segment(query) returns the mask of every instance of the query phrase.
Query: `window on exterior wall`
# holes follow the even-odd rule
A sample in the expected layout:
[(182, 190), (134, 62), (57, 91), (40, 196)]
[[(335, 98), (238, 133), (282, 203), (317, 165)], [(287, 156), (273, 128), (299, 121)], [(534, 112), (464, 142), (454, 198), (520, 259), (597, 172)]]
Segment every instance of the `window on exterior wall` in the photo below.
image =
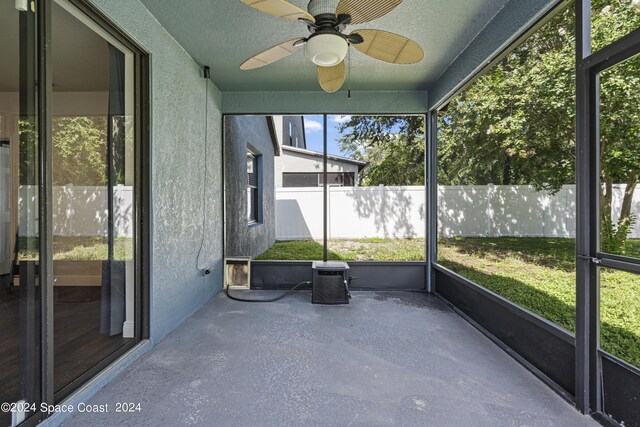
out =
[(253, 153), (249, 152), (247, 154), (247, 219), (249, 223), (254, 223), (259, 222), (259, 203), (260, 199), (259, 194), (259, 179), (258, 158)]
[[(343, 173), (327, 173), (327, 178), (328, 184), (332, 186), (347, 187), (352, 187), (355, 185), (354, 172), (345, 172)], [(324, 183), (324, 176), (320, 174), (319, 179), (319, 184), (321, 187)]]
[(283, 175), (283, 188), (294, 187), (317, 187), (319, 178), (317, 173), (288, 173), (284, 172)]
[(569, 330), (575, 330), (575, 65), (574, 8), (569, 6), (561, 10), (522, 43), (515, 47), (438, 112), (438, 264)]
[(293, 137), (292, 124), (290, 121), (288, 124), (288, 133), (289, 145), (292, 146), (293, 146)]
[[(323, 186), (324, 182), (324, 177), (322, 173), (283, 173), (283, 187), (310, 187)], [(347, 172), (343, 173), (327, 173), (329, 184), (335, 186), (349, 186), (353, 187), (355, 184), (354, 172)]]

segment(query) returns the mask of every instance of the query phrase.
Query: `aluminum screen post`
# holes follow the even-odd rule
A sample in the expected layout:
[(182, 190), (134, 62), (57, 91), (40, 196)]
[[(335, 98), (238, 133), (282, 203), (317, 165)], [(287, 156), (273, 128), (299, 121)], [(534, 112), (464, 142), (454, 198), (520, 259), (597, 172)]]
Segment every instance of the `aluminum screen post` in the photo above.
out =
[(437, 262), (437, 230), (438, 226), (437, 209), (437, 195), (438, 191), (437, 172), (437, 124), (438, 114), (437, 110), (433, 110), (427, 114), (427, 132), (426, 163), (427, 167), (426, 172), (427, 176), (426, 183), (427, 207), (427, 231), (426, 240), (427, 262), (427, 275), (426, 279), (427, 289), (429, 293), (435, 292), (435, 274), (433, 267)]
[(323, 261), (328, 262), (328, 252), (327, 248), (328, 242), (328, 211), (327, 213), (328, 205), (328, 192), (327, 169), (327, 145), (328, 147), (327, 138), (327, 114), (323, 114)]
[(598, 200), (599, 187), (598, 164), (598, 105), (597, 78), (585, 64), (585, 60), (591, 53), (591, 0), (576, 0), (576, 7), (576, 205), (577, 209), (576, 216), (576, 334), (576, 391), (575, 402), (577, 409), (584, 413), (600, 410), (598, 356), (599, 336), (598, 269), (591, 259), (596, 256), (598, 243)]

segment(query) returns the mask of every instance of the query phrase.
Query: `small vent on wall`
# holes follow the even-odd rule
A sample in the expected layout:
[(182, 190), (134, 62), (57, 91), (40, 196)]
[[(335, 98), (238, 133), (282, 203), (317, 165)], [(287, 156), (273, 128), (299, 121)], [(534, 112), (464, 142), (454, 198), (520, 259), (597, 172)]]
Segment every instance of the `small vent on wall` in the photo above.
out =
[(225, 287), (232, 289), (250, 289), (250, 258), (246, 257), (240, 257), (236, 258), (225, 258)]

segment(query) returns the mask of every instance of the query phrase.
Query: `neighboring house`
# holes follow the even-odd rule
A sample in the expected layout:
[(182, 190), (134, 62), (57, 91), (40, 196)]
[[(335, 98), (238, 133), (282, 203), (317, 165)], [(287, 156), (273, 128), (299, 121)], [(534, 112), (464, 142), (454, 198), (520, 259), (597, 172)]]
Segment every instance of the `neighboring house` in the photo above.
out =
[[(303, 116), (273, 116), (277, 136), (283, 153), (275, 161), (275, 188), (288, 187), (317, 187), (323, 185), (323, 153), (307, 149)], [(329, 185), (338, 186), (358, 186), (359, 174), (367, 164), (365, 162), (339, 156), (327, 155), (327, 169)]]
[(242, 256), (254, 257), (264, 252), (275, 243), (275, 204), (274, 159), (281, 154), (272, 116), (227, 116), (224, 121), (225, 139), (224, 143), (225, 169), (226, 237), (226, 253), (227, 257)]
[[(225, 139), (224, 144), (226, 223), (226, 256), (231, 257), (256, 257), (275, 244), (275, 189), (282, 187), (317, 187), (323, 185), (323, 153), (307, 150), (303, 116), (227, 116), (224, 123)], [(357, 186), (359, 172), (366, 166), (365, 162), (329, 154), (327, 161), (329, 184), (337, 186)]]
[[(226, 116), (224, 123), (225, 140), (224, 145), (225, 167), (226, 257), (255, 257), (267, 250), (275, 243), (275, 189), (282, 187), (317, 187), (323, 185), (323, 153), (307, 150), (303, 116)], [(329, 184), (337, 186), (357, 186), (359, 173), (367, 163), (343, 157), (328, 155), (327, 162)]]
[(280, 144), (283, 146), (295, 147), (305, 149), (307, 148), (306, 143), (306, 136), (303, 116), (272, 116), (277, 136)]

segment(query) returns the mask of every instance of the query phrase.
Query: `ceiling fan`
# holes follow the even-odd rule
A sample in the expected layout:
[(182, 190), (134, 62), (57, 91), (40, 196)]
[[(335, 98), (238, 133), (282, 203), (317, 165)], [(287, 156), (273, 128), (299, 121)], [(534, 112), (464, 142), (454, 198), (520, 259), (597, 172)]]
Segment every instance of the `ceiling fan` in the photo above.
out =
[(254, 55), (241, 64), (240, 69), (247, 70), (259, 68), (289, 56), (304, 46), (306, 55), (317, 67), (317, 74), (320, 85), (324, 91), (331, 93), (338, 91), (344, 83), (347, 73), (345, 60), (349, 47), (353, 46), (362, 53), (379, 60), (394, 64), (413, 64), (422, 60), (425, 52), (416, 42), (397, 34), (381, 30), (369, 29), (357, 30), (348, 34), (343, 33), (347, 26), (365, 23), (386, 15), (402, 3), (402, 0), (310, 0), (308, 6), (308, 12), (284, 0), (240, 0), (245, 4), (268, 14), (291, 21), (302, 22), (310, 32), (309, 36), (288, 40)]

